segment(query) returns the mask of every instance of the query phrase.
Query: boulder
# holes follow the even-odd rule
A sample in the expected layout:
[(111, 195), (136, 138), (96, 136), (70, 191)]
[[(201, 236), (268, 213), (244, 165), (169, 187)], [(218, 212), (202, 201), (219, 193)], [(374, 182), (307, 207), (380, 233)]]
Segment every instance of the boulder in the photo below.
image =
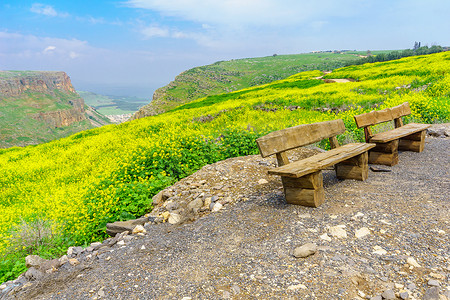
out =
[(148, 218), (144, 217), (138, 219), (125, 221), (120, 221), (112, 223), (108, 223), (106, 226), (107, 230), (106, 229), (107, 234), (113, 237), (117, 234), (126, 231), (131, 234), (133, 230), (137, 225), (144, 225), (148, 220)]

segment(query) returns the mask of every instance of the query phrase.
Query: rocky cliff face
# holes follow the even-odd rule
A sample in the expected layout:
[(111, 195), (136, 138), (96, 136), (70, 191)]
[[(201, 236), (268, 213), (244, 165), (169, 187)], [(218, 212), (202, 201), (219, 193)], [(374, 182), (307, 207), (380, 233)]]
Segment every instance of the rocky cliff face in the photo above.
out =
[(2, 117), (0, 121), (0, 148), (15, 146), (22, 146), (40, 143), (63, 137), (81, 131), (111, 123), (106, 119), (85, 105), (84, 100), (76, 93), (69, 77), (65, 72), (31, 71), (0, 71), (0, 113)]

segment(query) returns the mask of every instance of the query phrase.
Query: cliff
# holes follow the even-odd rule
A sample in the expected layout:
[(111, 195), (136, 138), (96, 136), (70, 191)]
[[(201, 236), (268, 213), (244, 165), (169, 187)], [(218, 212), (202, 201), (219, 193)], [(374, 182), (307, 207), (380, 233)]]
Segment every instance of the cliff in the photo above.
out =
[(81, 131), (111, 123), (107, 119), (85, 105), (84, 100), (76, 93), (69, 77), (65, 72), (33, 71), (0, 71), (0, 117), (0, 148), (5, 148), (13, 146), (23, 146), (45, 142), (72, 134)]

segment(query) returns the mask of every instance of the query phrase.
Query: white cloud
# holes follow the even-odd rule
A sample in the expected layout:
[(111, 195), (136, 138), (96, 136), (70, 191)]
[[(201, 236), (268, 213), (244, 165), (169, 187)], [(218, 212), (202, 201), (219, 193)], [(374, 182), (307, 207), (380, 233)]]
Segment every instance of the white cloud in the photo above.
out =
[(169, 35), (170, 34), (168, 29), (156, 26), (150, 26), (142, 29), (141, 32), (143, 34), (145, 38), (160, 37), (168, 37)]
[(30, 9), (30, 11), (37, 14), (41, 14), (46, 16), (57, 17), (67, 17), (68, 15), (67, 13), (59, 12), (56, 11), (52, 6), (39, 3), (34, 3)]
[(54, 46), (49, 46), (44, 49), (44, 53), (49, 52), (51, 52), (57, 48)]

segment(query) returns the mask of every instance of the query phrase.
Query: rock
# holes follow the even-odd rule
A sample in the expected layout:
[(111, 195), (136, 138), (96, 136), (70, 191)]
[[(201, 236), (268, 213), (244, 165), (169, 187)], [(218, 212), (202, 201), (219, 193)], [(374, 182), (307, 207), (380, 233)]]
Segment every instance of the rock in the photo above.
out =
[(364, 237), (370, 234), (371, 232), (367, 227), (363, 227), (355, 231), (355, 237), (359, 239)]
[(301, 284), (296, 284), (298, 285), (292, 285), (288, 287), (288, 290), (293, 290), (302, 289), (306, 290), (308, 288), (305, 285)]
[(187, 206), (189, 210), (191, 210), (198, 211), (202, 206), (203, 208), (203, 200), (201, 198), (197, 198), (193, 200)]
[(428, 128), (427, 130), (427, 134), (434, 137), (444, 137), (448, 136), (446, 132), (445, 128)]
[(382, 300), (382, 296), (381, 295), (377, 295), (372, 297), (368, 300)]
[(434, 279), (430, 279), (427, 284), (430, 286), (434, 286), (439, 287), (440, 285), (439, 281), (438, 281)]
[(164, 207), (169, 211), (174, 211), (178, 209), (179, 208), (179, 204), (176, 202), (172, 201), (168, 201), (167, 203), (166, 201)]
[(407, 291), (399, 293), (399, 297), (404, 300), (409, 299), (409, 293)]
[(165, 213), (164, 211), (161, 215), (162, 219), (163, 217), (163, 222), (167, 221), (170, 216), (170, 214), (167, 210)]
[(142, 233), (146, 233), (146, 232), (145, 228), (141, 225), (137, 225), (133, 228), (132, 232), (133, 234)]
[(107, 234), (113, 237), (117, 235), (116, 234), (124, 232), (132, 233), (133, 229), (138, 225), (144, 225), (148, 220), (148, 218), (144, 217), (138, 219), (125, 221), (120, 221), (112, 223), (108, 223), (106, 226), (107, 230), (106, 231)]
[(215, 202), (219, 199), (218, 196), (212, 196), (211, 198), (211, 202)]
[(74, 247), (72, 247), (72, 253), (73, 255), (77, 255), (81, 254), (84, 250), (82, 247), (78, 246)]
[(373, 247), (374, 251), (372, 253), (374, 254), (383, 255), (387, 254), (387, 251), (381, 247), (379, 246), (375, 246)]
[(296, 248), (293, 253), (294, 257), (299, 258), (303, 258), (307, 257), (316, 253), (317, 249), (317, 245), (313, 243), (307, 243), (297, 248)]
[(447, 276), (438, 273), (434, 273), (432, 271), (429, 275), (433, 278), (441, 280), (445, 280), (445, 277)]
[(344, 225), (339, 225), (331, 227), (329, 229), (331, 236), (338, 238), (347, 238), (347, 234), (344, 228), (346, 226)]
[(260, 179), (258, 182), (259, 185), (266, 184), (269, 182), (265, 179)]
[(123, 240), (121, 240), (117, 242), (117, 245), (121, 246), (125, 245), (125, 241)]
[(390, 289), (386, 290), (381, 294), (383, 295), (381, 295), (383, 299), (390, 300), (396, 299), (396, 297), (394, 291)]
[(59, 261), (61, 265), (62, 265), (68, 262), (68, 260), (69, 260), (67, 255), (63, 255), (63, 256), (59, 258)]
[(180, 223), (181, 219), (181, 215), (174, 213), (170, 214), (170, 215), (168, 219), (168, 222), (173, 225), (175, 225), (179, 223)]
[(154, 205), (158, 205), (162, 203), (168, 199), (169, 198), (167, 192), (166, 194), (164, 190), (162, 190), (152, 198), (152, 202)]
[(235, 284), (231, 286), (231, 290), (235, 295), (240, 293), (241, 291), (240, 287), (236, 284)]
[(206, 197), (208, 198), (205, 198), (204, 202), (204, 206), (208, 208), (209, 208), (212, 202), (211, 199), (211, 197)]
[(31, 281), (37, 280), (41, 278), (44, 274), (44, 273), (39, 270), (38, 269), (34, 267), (30, 267), (26, 272), (24, 276), (25, 276), (25, 278)]
[(222, 209), (223, 205), (218, 202), (216, 202), (213, 207), (212, 210), (212, 212), (216, 212)]
[(422, 266), (412, 257), (408, 257), (406, 262), (411, 266), (419, 268)]
[(331, 237), (329, 237), (327, 233), (325, 233), (319, 237), (322, 238), (320, 239), (327, 241), (331, 241), (332, 240)]
[(75, 258), (70, 258), (69, 261), (70, 265), (75, 266), (79, 264), (80, 262)]
[(412, 283), (410, 283), (405, 287), (410, 291), (414, 291), (416, 288), (417, 290), (417, 288), (416, 284)]
[(52, 272), (56, 270), (61, 266), (61, 261), (60, 263), (59, 259), (54, 259), (50, 260), (47, 260), (41, 264), (39, 269), (43, 272), (47, 272), (48, 273), (49, 271)]
[(41, 264), (47, 261), (47, 260), (42, 258), (37, 255), (28, 255), (25, 259), (27, 269), (33, 267), (37, 269), (39, 269)]
[(431, 287), (426, 290), (424, 295), (423, 300), (440, 300), (439, 293), (439, 288), (437, 287)]

